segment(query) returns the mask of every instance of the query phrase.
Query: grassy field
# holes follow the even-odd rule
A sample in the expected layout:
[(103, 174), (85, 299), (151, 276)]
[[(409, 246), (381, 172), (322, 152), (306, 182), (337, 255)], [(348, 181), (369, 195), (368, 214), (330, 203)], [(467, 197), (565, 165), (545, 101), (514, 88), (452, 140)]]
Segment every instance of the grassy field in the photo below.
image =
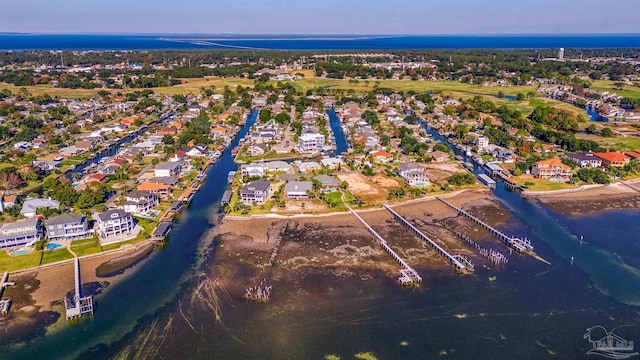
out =
[(0, 272), (20, 270), (39, 266), (59, 261), (73, 258), (72, 254), (68, 252), (66, 248), (62, 248), (54, 250), (35, 251), (29, 254), (14, 256), (9, 255), (6, 251), (0, 251)]
[(597, 80), (593, 82), (591, 88), (595, 90), (602, 91), (607, 91), (615, 93), (619, 95), (631, 98), (640, 99), (640, 87), (629, 85), (625, 85), (621, 88), (615, 85), (616, 81), (604, 80)]
[(582, 139), (586, 139), (595, 141), (605, 147), (610, 147), (612, 151), (613, 149), (622, 150), (631, 150), (640, 149), (640, 138), (631, 136), (624, 137), (620, 136), (610, 137), (605, 137), (594, 135), (584, 134), (580, 134), (576, 136)]
[(72, 250), (80, 257), (86, 255), (102, 252), (102, 249), (99, 244), (97, 239), (94, 236), (94, 238), (82, 240), (73, 241), (71, 246)]
[[(547, 180), (538, 178), (534, 178), (530, 176), (522, 176), (518, 178), (513, 178), (519, 186), (525, 186), (527, 190), (532, 191), (548, 191), (557, 190), (572, 189), (577, 187), (574, 185), (563, 183), (557, 183), (551, 182)], [(526, 182), (535, 183), (532, 185), (525, 185)]]

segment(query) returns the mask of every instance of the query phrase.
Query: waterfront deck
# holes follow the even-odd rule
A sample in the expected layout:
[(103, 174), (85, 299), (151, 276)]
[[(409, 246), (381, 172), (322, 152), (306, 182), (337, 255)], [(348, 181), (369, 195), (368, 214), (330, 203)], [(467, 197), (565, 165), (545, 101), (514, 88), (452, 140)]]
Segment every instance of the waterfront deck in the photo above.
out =
[(0, 315), (3, 316), (7, 315), (9, 311), (11, 304), (11, 300), (9, 299), (2, 299), (2, 296), (6, 287), (10, 286), (14, 286), (16, 284), (13, 282), (8, 282), (8, 278), (9, 274), (8, 272), (5, 272), (2, 277), (0, 281)]
[(401, 275), (398, 279), (398, 282), (403, 285), (408, 285), (414, 283), (422, 283), (422, 277), (410, 266), (388, 245), (386, 240), (379, 235), (370, 225), (351, 208), (347, 206), (348, 210), (355, 216), (376, 239), (378, 242), (391, 257), (404, 268), (399, 271)]
[(392, 209), (387, 205), (382, 205), (404, 225), (408, 227), (414, 234), (429, 245), (448, 262), (452, 265), (457, 272), (463, 273), (475, 270), (473, 266), (463, 255), (452, 255), (436, 243), (414, 226), (407, 220)]
[(65, 297), (66, 319), (69, 320), (80, 317), (84, 315), (89, 313), (93, 314), (93, 300), (92, 296), (82, 297), (81, 294), (80, 267), (80, 262), (78, 257), (75, 257), (74, 261), (75, 279), (75, 291), (73, 299), (71, 300)]
[(459, 208), (439, 197), (435, 198), (445, 204), (458, 213), (471, 220), (482, 227), (494, 236), (505, 243), (505, 244), (518, 252), (523, 253), (533, 253), (533, 247), (530, 241), (526, 239), (521, 239), (513, 236), (509, 236), (492, 227), (465, 211)]

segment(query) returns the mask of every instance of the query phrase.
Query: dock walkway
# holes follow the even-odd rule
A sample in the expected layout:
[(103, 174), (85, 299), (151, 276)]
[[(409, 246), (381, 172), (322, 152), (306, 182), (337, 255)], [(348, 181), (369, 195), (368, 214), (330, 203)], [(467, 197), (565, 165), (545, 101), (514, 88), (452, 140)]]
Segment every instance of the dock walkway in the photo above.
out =
[(622, 184), (637, 192), (640, 192), (640, 188), (637, 187), (625, 181), (621, 181)]
[(501, 240), (508, 246), (512, 248), (518, 252), (525, 253), (533, 253), (533, 247), (530, 241), (526, 239), (522, 239), (515, 237), (509, 236), (490, 226), (462, 209), (457, 207), (441, 198), (436, 196), (436, 199), (447, 205), (461, 215), (466, 217), (471, 220), (485, 229), (494, 236)]
[(92, 296), (85, 297), (81, 297), (80, 263), (78, 256), (74, 258), (75, 282), (75, 293), (73, 298), (71, 301), (65, 297), (66, 318), (69, 320), (75, 318), (80, 317), (85, 314), (89, 313), (93, 314), (93, 300)]
[(473, 271), (474, 269), (470, 262), (466, 258), (462, 259), (460, 255), (455, 256), (450, 254), (444, 249), (436, 243), (414, 226), (407, 220), (395, 211), (385, 204), (386, 205), (382, 205), (403, 224), (413, 231), (413, 233), (428, 244), (439, 254), (445, 258), (458, 272)]
[(387, 244), (386, 240), (379, 235), (371, 226), (354, 211), (351, 207), (347, 206), (348, 209), (365, 227), (376, 239), (389, 255), (400, 264), (404, 268), (399, 271), (401, 275), (398, 280), (402, 285), (409, 284), (414, 282), (421, 283), (423, 278), (410, 266)]
[(13, 282), (8, 282), (8, 278), (9, 274), (8, 272), (5, 272), (0, 281), (0, 315), (4, 316), (8, 314), (10, 306), (11, 306), (11, 300), (9, 299), (2, 300), (2, 296), (4, 292), (4, 289), (9, 286), (13, 286), (16, 284)]

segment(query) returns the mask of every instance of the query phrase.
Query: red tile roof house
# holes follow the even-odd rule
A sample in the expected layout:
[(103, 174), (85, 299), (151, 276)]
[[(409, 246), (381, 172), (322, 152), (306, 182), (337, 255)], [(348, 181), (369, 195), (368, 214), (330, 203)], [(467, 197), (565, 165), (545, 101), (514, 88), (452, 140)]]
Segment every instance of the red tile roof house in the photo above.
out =
[(625, 152), (625, 155), (631, 158), (631, 159), (635, 159), (640, 160), (640, 150), (637, 150), (633, 151)]
[(602, 159), (603, 166), (607, 166), (622, 167), (629, 163), (630, 158), (619, 152), (608, 152), (604, 153), (594, 153), (594, 155)]
[(95, 182), (103, 184), (108, 182), (109, 180), (108, 176), (104, 174), (100, 173), (95, 173), (87, 178), (84, 183), (88, 183)]
[(370, 153), (372, 157), (374, 162), (383, 163), (387, 163), (393, 160), (393, 155), (387, 152), (379, 150), (377, 150)]
[(532, 167), (532, 176), (542, 178), (554, 182), (567, 182), (572, 177), (571, 168), (563, 163), (560, 159), (556, 158), (551, 158), (553, 159), (544, 160), (536, 162)]

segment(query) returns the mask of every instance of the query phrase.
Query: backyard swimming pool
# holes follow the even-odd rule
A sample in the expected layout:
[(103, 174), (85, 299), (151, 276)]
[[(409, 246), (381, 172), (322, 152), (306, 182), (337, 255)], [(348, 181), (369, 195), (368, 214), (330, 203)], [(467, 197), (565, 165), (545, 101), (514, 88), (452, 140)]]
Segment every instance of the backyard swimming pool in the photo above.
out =
[(53, 250), (57, 248), (62, 247), (62, 245), (55, 243), (49, 243), (47, 246), (47, 250)]

